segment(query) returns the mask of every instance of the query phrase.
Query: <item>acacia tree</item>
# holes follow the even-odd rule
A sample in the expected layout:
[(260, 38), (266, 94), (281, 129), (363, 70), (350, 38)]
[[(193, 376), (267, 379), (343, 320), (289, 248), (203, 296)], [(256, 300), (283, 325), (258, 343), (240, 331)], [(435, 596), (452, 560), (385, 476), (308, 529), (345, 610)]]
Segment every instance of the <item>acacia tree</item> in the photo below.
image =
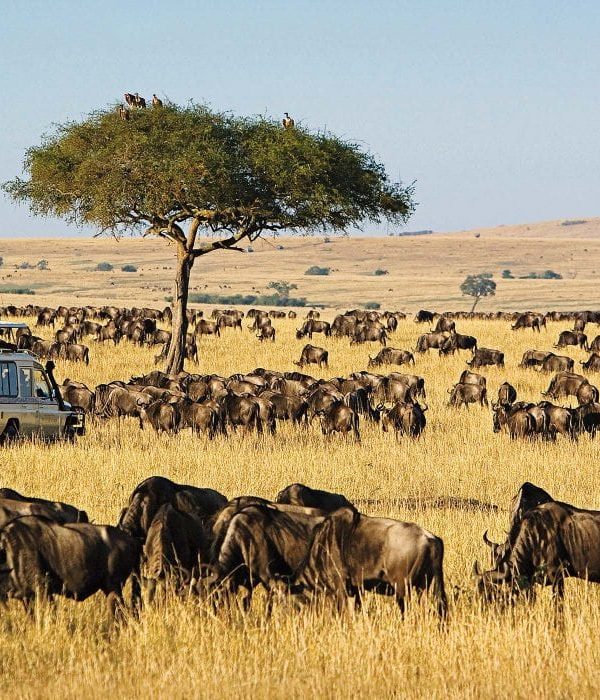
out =
[(16, 201), (26, 202), (34, 214), (60, 217), (75, 225), (96, 227), (97, 235), (135, 233), (160, 237), (175, 246), (177, 258), (173, 304), (172, 337), (167, 354), (166, 371), (172, 374), (183, 370), (187, 325), (187, 301), (191, 270), (197, 258), (215, 251), (239, 251), (242, 239), (254, 240), (264, 233), (283, 231), (309, 233), (328, 230), (341, 231), (367, 221), (378, 222), (383, 218), (404, 223), (413, 211), (412, 188), (389, 180), (382, 165), (357, 145), (328, 134), (314, 133), (302, 128), (282, 129), (279, 123), (260, 117), (244, 118), (216, 112), (204, 106), (170, 104), (161, 108), (133, 111), (129, 120), (122, 120), (114, 110), (96, 111), (80, 122), (60, 124), (36, 146), (26, 152), (23, 175), (4, 184), (4, 190)]
[(473, 304), (471, 308), (471, 313), (474, 311), (477, 304), (483, 297), (495, 295), (496, 283), (491, 278), (491, 274), (487, 273), (482, 273), (478, 275), (471, 275), (467, 276), (461, 285), (460, 289), (463, 295), (470, 296), (474, 298)]

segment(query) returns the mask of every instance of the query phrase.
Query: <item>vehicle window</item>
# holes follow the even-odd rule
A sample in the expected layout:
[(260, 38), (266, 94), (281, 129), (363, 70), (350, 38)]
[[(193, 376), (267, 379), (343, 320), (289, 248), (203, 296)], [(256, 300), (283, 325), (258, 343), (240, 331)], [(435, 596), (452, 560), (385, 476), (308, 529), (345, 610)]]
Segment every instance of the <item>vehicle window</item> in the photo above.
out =
[(13, 398), (18, 396), (17, 377), (17, 373), (16, 364), (13, 362), (0, 362), (0, 397), (8, 397)]
[(20, 394), (21, 398), (32, 398), (32, 372), (31, 368), (27, 368), (19, 367), (19, 378)]
[(51, 398), (51, 389), (48, 381), (43, 371), (35, 369), (33, 371), (33, 384), (34, 396), (38, 398)]

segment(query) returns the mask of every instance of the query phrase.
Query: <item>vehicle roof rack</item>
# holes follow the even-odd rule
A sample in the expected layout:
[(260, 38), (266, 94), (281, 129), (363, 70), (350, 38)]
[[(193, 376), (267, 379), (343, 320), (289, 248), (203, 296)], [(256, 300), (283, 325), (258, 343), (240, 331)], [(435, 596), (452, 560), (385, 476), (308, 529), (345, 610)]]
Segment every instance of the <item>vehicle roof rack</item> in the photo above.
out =
[(27, 329), (28, 327), (27, 323), (20, 322), (0, 321), (0, 329)]

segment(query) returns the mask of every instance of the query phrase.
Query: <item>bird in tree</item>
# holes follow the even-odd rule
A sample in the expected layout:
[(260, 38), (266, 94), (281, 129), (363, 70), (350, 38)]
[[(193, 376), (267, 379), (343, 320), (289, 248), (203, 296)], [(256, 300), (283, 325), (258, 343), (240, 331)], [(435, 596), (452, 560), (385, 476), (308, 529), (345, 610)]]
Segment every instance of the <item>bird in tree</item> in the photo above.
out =
[(130, 113), (128, 109), (124, 107), (124, 105), (120, 104), (118, 112), (121, 119), (121, 120), (126, 121), (130, 119)]
[(183, 369), (188, 321), (186, 313), (191, 272), (196, 260), (212, 252), (231, 255), (233, 251), (244, 252), (241, 241), (253, 241), (264, 234), (342, 232), (369, 222), (405, 223), (414, 209), (413, 187), (390, 181), (383, 166), (359, 144), (346, 141), (329, 133), (314, 133), (302, 127), (284, 131), (277, 122), (261, 117), (241, 117), (193, 104), (182, 106), (169, 103), (161, 109), (140, 110), (130, 122), (123, 122), (113, 108), (97, 110), (82, 120), (56, 125), (53, 131), (26, 152), (23, 175), (3, 184), (3, 188), (15, 201), (27, 203), (35, 215), (60, 217), (73, 224), (94, 227), (99, 235), (143, 234), (147, 240), (154, 237), (169, 244), (176, 253), (172, 337), (166, 356), (166, 372), (177, 373)]
[(496, 284), (491, 278), (491, 274), (487, 273), (482, 273), (478, 275), (468, 275), (460, 286), (460, 290), (463, 295), (473, 297), (474, 299), (471, 309), (471, 313), (474, 312), (476, 306), (481, 298), (495, 295), (496, 288)]
[(153, 94), (152, 99), (152, 106), (155, 107), (162, 107), (163, 105), (163, 101), (159, 98), (158, 98), (156, 94)]
[(283, 127), (286, 129), (291, 129), (295, 127), (295, 122), (293, 118), (289, 116), (289, 112), (285, 112), (284, 115), (285, 115), (282, 121)]

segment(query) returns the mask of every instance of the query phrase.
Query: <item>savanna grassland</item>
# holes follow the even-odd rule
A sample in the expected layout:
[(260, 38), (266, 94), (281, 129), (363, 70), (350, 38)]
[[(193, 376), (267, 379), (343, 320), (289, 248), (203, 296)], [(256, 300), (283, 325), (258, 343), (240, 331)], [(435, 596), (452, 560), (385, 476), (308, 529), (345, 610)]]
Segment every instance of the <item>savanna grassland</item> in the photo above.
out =
[[(0, 614), (0, 694), (27, 697), (368, 697), (590, 697), (598, 694), (600, 587), (567, 581), (564, 623), (555, 627), (550, 596), (545, 591), (533, 605), (520, 604), (510, 611), (483, 608), (474, 594), (470, 572), (475, 558), (486, 564), (488, 554), (480, 536), (489, 527), (491, 538), (502, 539), (511, 499), (522, 482), (530, 479), (557, 498), (585, 507), (600, 508), (598, 484), (599, 444), (584, 436), (575, 443), (561, 437), (555, 442), (512, 442), (506, 434), (493, 434), (491, 410), (477, 407), (457, 411), (447, 407), (448, 390), (457, 379), (471, 353), (441, 359), (435, 351), (416, 358), (414, 372), (426, 377), (428, 426), (420, 440), (399, 439), (363, 422), (361, 445), (338, 436), (325, 440), (316, 423), (307, 430), (279, 424), (277, 436), (194, 437), (186, 431), (172, 437), (139, 430), (137, 420), (89, 422), (87, 435), (74, 444), (23, 444), (1, 450), (2, 483), (23, 493), (68, 501), (86, 509), (93, 521), (114, 523), (134, 486), (148, 475), (161, 474), (179, 482), (214, 487), (230, 497), (247, 493), (272, 498), (285, 485), (297, 481), (346, 494), (364, 513), (415, 521), (443, 538), (445, 545), (445, 577), (450, 600), (450, 619), (443, 629), (425, 604), (411, 606), (402, 620), (394, 601), (370, 595), (362, 612), (340, 617), (312, 608), (297, 610), (291, 602), (278, 604), (268, 619), (259, 595), (247, 616), (235, 609), (217, 614), (204, 602), (167, 598), (116, 628), (110, 626), (101, 594), (81, 604), (63, 600), (38, 607), (34, 621), (12, 602)], [(261, 344), (249, 331), (226, 330), (221, 338), (202, 338), (199, 367), (189, 363), (187, 370), (227, 375), (260, 367), (291, 371), (305, 341), (294, 337), (295, 322), (276, 320), (277, 342)], [(550, 349), (566, 324), (551, 323), (541, 334), (511, 330), (508, 322), (458, 321), (458, 331), (476, 336), (481, 346), (505, 350), (506, 369), (484, 368), (491, 398), (503, 380), (511, 381), (522, 399), (539, 400), (551, 377), (516, 367), (525, 348)], [(155, 351), (123, 343), (116, 348), (91, 342), (90, 367), (57, 362), (58, 381), (68, 376), (91, 385), (152, 371)], [(347, 339), (325, 339), (316, 334), (312, 343), (329, 348), (330, 369), (310, 370), (317, 377), (339, 376), (366, 368), (368, 357), (379, 349), (371, 343), (350, 347)], [(407, 320), (391, 335), (390, 346), (411, 349), (424, 327)], [(578, 361), (586, 357), (578, 348), (568, 353)]]

